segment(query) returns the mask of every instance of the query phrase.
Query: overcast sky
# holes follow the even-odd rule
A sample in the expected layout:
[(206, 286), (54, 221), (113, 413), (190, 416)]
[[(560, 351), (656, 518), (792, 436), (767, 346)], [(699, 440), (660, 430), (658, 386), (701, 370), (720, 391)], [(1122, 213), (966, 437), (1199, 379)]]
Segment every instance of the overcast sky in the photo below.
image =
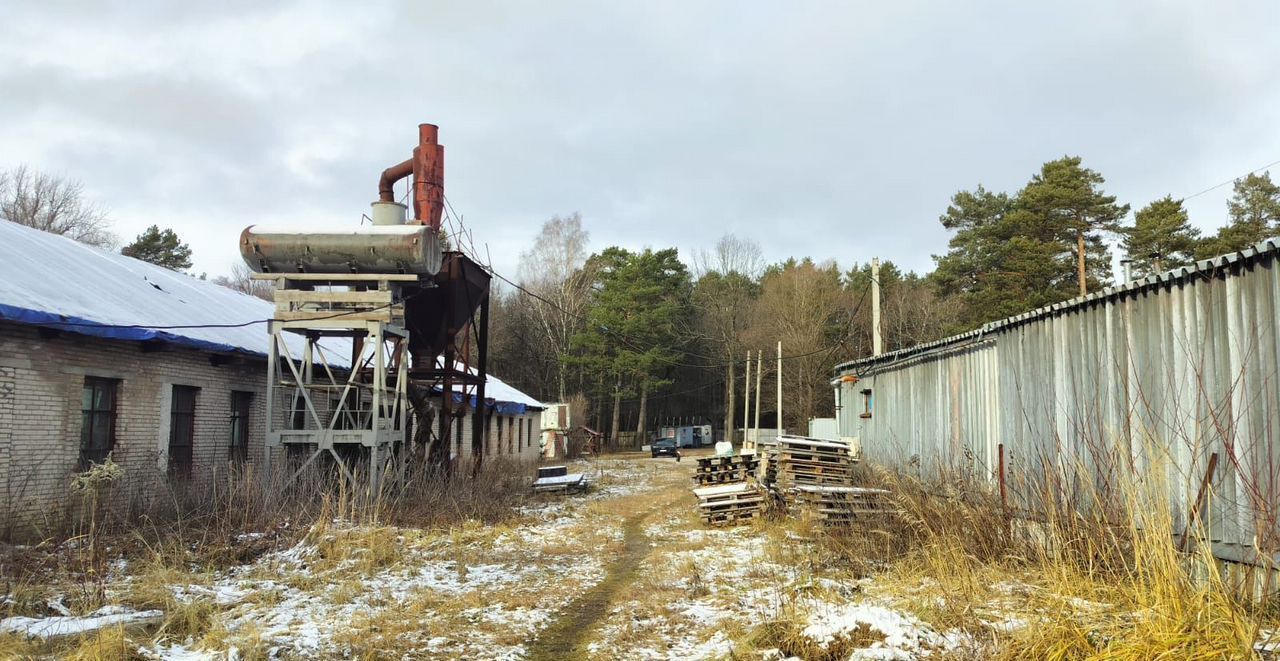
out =
[[(847, 265), (877, 256), (925, 271), (948, 238), (936, 219), (954, 192), (978, 185), (1012, 192), (1045, 161), (1071, 153), (1107, 177), (1106, 189), (1136, 208), (1162, 195), (1186, 196), (1280, 159), (1280, 3), (1274, 2), (652, 2), (220, 2), (216, 3), (47, 1), (0, 5), (0, 168), (23, 163), (76, 178), (109, 209), (118, 233), (128, 240), (150, 224), (173, 228), (194, 247), (195, 273), (226, 274), (237, 259), (237, 234), (246, 225), (353, 227), (367, 211), (380, 170), (409, 156), (420, 121), (438, 124), (446, 153), (446, 195), (500, 272), (514, 274), (519, 253), (548, 216), (580, 211), (597, 250), (609, 245), (702, 248), (729, 231), (759, 241), (770, 260), (806, 255)], [(1211, 229), (1223, 222), (1230, 185), (1188, 201), (1194, 224)]]

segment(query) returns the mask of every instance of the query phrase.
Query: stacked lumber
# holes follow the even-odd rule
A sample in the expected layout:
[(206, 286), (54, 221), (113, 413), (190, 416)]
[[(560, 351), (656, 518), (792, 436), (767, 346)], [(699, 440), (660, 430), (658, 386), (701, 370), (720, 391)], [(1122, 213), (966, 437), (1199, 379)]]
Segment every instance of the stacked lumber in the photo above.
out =
[(779, 436), (777, 447), (777, 482), (779, 487), (786, 490), (803, 485), (823, 485), (848, 486), (853, 482), (855, 461), (846, 443), (795, 436)]
[(748, 476), (754, 473), (759, 463), (758, 457), (750, 455), (724, 456), (703, 457), (698, 459), (698, 466), (694, 476), (695, 482), (700, 486), (743, 482), (747, 480)]
[(799, 485), (792, 490), (793, 500), (801, 516), (814, 521), (825, 527), (840, 527), (849, 525), (856, 521), (866, 521), (891, 514), (893, 510), (887, 496), (890, 492), (880, 489), (827, 485)]
[(748, 520), (757, 517), (761, 514), (765, 498), (763, 491), (756, 485), (746, 482), (701, 487), (692, 490), (699, 500), (698, 508), (700, 516), (705, 523), (712, 525), (726, 525)]

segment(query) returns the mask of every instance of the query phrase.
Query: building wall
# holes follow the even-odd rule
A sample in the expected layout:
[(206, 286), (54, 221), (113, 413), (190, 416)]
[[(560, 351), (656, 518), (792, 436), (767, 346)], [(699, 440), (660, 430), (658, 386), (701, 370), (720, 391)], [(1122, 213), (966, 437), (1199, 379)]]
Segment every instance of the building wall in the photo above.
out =
[[(116, 487), (119, 494), (144, 500), (165, 493), (165, 486), (175, 484), (167, 474), (171, 395), (173, 385), (197, 386), (191, 481), (183, 484), (203, 485), (232, 465), (230, 457), (232, 391), (254, 392), (248, 427), (248, 462), (260, 462), (264, 456), (266, 361), (251, 359), (215, 366), (206, 352), (174, 348), (146, 352), (138, 342), (114, 341), (67, 333), (43, 337), (35, 327), (0, 322), (0, 519), (8, 520), (14, 515), (55, 514), (68, 503), (69, 483), (80, 468), (81, 411), (82, 391), (86, 376), (118, 379), (113, 460), (124, 469), (125, 479)], [(540, 410), (530, 409), (523, 416), (491, 416), (487, 458), (508, 458), (523, 462), (538, 461)], [(471, 417), (463, 418), (460, 450), (462, 462), (471, 459)], [(327, 416), (329, 401), (318, 401), (317, 406)], [(286, 415), (278, 409), (279, 423)]]
[[(864, 457), (928, 474), (947, 469), (998, 482), (1001, 445), (1006, 465), (1004, 477), (1014, 505), (1032, 507), (1048, 485), (1079, 498), (1083, 508), (1090, 494), (1115, 494), (1118, 476), (1135, 476), (1141, 483), (1165, 490), (1176, 527), (1182, 529), (1212, 453), (1219, 455), (1206, 512), (1217, 555), (1226, 560), (1251, 561), (1256, 535), (1280, 534), (1274, 525), (1275, 507), (1280, 501), (1280, 338), (1276, 329), (1280, 303), (1280, 274), (1273, 251), (1182, 277), (1142, 286), (1024, 320), (1001, 322), (962, 340), (924, 351), (849, 365), (839, 386), (841, 435), (858, 438)], [(871, 418), (863, 417), (866, 390), (871, 390)]]
[[(485, 444), (485, 461), (503, 459), (521, 462), (537, 462), (540, 457), (540, 448), (539, 427), (541, 416), (541, 410), (527, 409), (523, 415), (516, 416), (499, 414), (495, 412), (490, 415), (487, 426)], [(465, 415), (460, 424), (454, 423), (451, 456), (460, 462), (470, 461), (473, 456), (472, 449), (472, 415)], [(461, 436), (457, 435), (460, 428)]]
[(170, 396), (173, 384), (198, 387), (193, 450), (193, 481), (208, 479), (216, 470), (228, 464), (230, 439), (230, 403), (232, 390), (253, 392), (249, 437), (249, 458), (262, 456), (265, 368), (259, 361), (213, 366), (208, 353), (179, 349), (144, 352), (139, 343), (111, 341), (68, 333), (43, 338), (34, 327), (0, 322), (0, 481), (7, 513), (49, 509), (64, 503), (70, 478), (79, 468), (82, 389), (86, 375), (118, 379), (114, 461), (124, 469), (126, 491), (139, 492), (166, 480)]

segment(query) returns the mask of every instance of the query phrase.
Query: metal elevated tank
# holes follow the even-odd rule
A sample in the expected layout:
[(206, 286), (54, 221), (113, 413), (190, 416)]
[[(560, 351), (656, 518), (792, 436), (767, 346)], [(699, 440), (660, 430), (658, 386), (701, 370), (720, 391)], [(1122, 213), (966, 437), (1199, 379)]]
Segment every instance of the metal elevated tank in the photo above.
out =
[(240, 239), (240, 253), (245, 262), (253, 271), (263, 273), (409, 273), (432, 276), (439, 271), (442, 257), (438, 231), (424, 225), (381, 225), (345, 232), (311, 232), (279, 231), (251, 226), (242, 231)]
[[(383, 171), (378, 183), (379, 199), (372, 204), (373, 227), (365, 226), (350, 231), (326, 232), (275, 230), (253, 226), (244, 229), (239, 242), (242, 258), (253, 271), (263, 273), (403, 273), (433, 276), (441, 269), (442, 255), (439, 233), (443, 206), (443, 147), (438, 142), (438, 126), (422, 123), (419, 127), (419, 145), (414, 148), (412, 157)], [(410, 177), (414, 219), (406, 221), (407, 207), (395, 202), (393, 188), (395, 182)]]

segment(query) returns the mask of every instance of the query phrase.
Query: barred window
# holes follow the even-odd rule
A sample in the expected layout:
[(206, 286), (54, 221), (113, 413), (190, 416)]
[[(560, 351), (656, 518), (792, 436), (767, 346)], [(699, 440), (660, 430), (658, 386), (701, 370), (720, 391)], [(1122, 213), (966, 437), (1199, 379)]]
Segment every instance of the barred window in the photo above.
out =
[(82, 393), (82, 419), (80, 453), (80, 467), (87, 467), (91, 462), (102, 463), (114, 449), (115, 437), (118, 380), (95, 377), (85, 377)]
[(187, 386), (174, 385), (172, 389), (170, 431), (168, 448), (170, 474), (187, 479), (191, 475), (193, 460), (194, 428), (196, 401), (199, 388)]

